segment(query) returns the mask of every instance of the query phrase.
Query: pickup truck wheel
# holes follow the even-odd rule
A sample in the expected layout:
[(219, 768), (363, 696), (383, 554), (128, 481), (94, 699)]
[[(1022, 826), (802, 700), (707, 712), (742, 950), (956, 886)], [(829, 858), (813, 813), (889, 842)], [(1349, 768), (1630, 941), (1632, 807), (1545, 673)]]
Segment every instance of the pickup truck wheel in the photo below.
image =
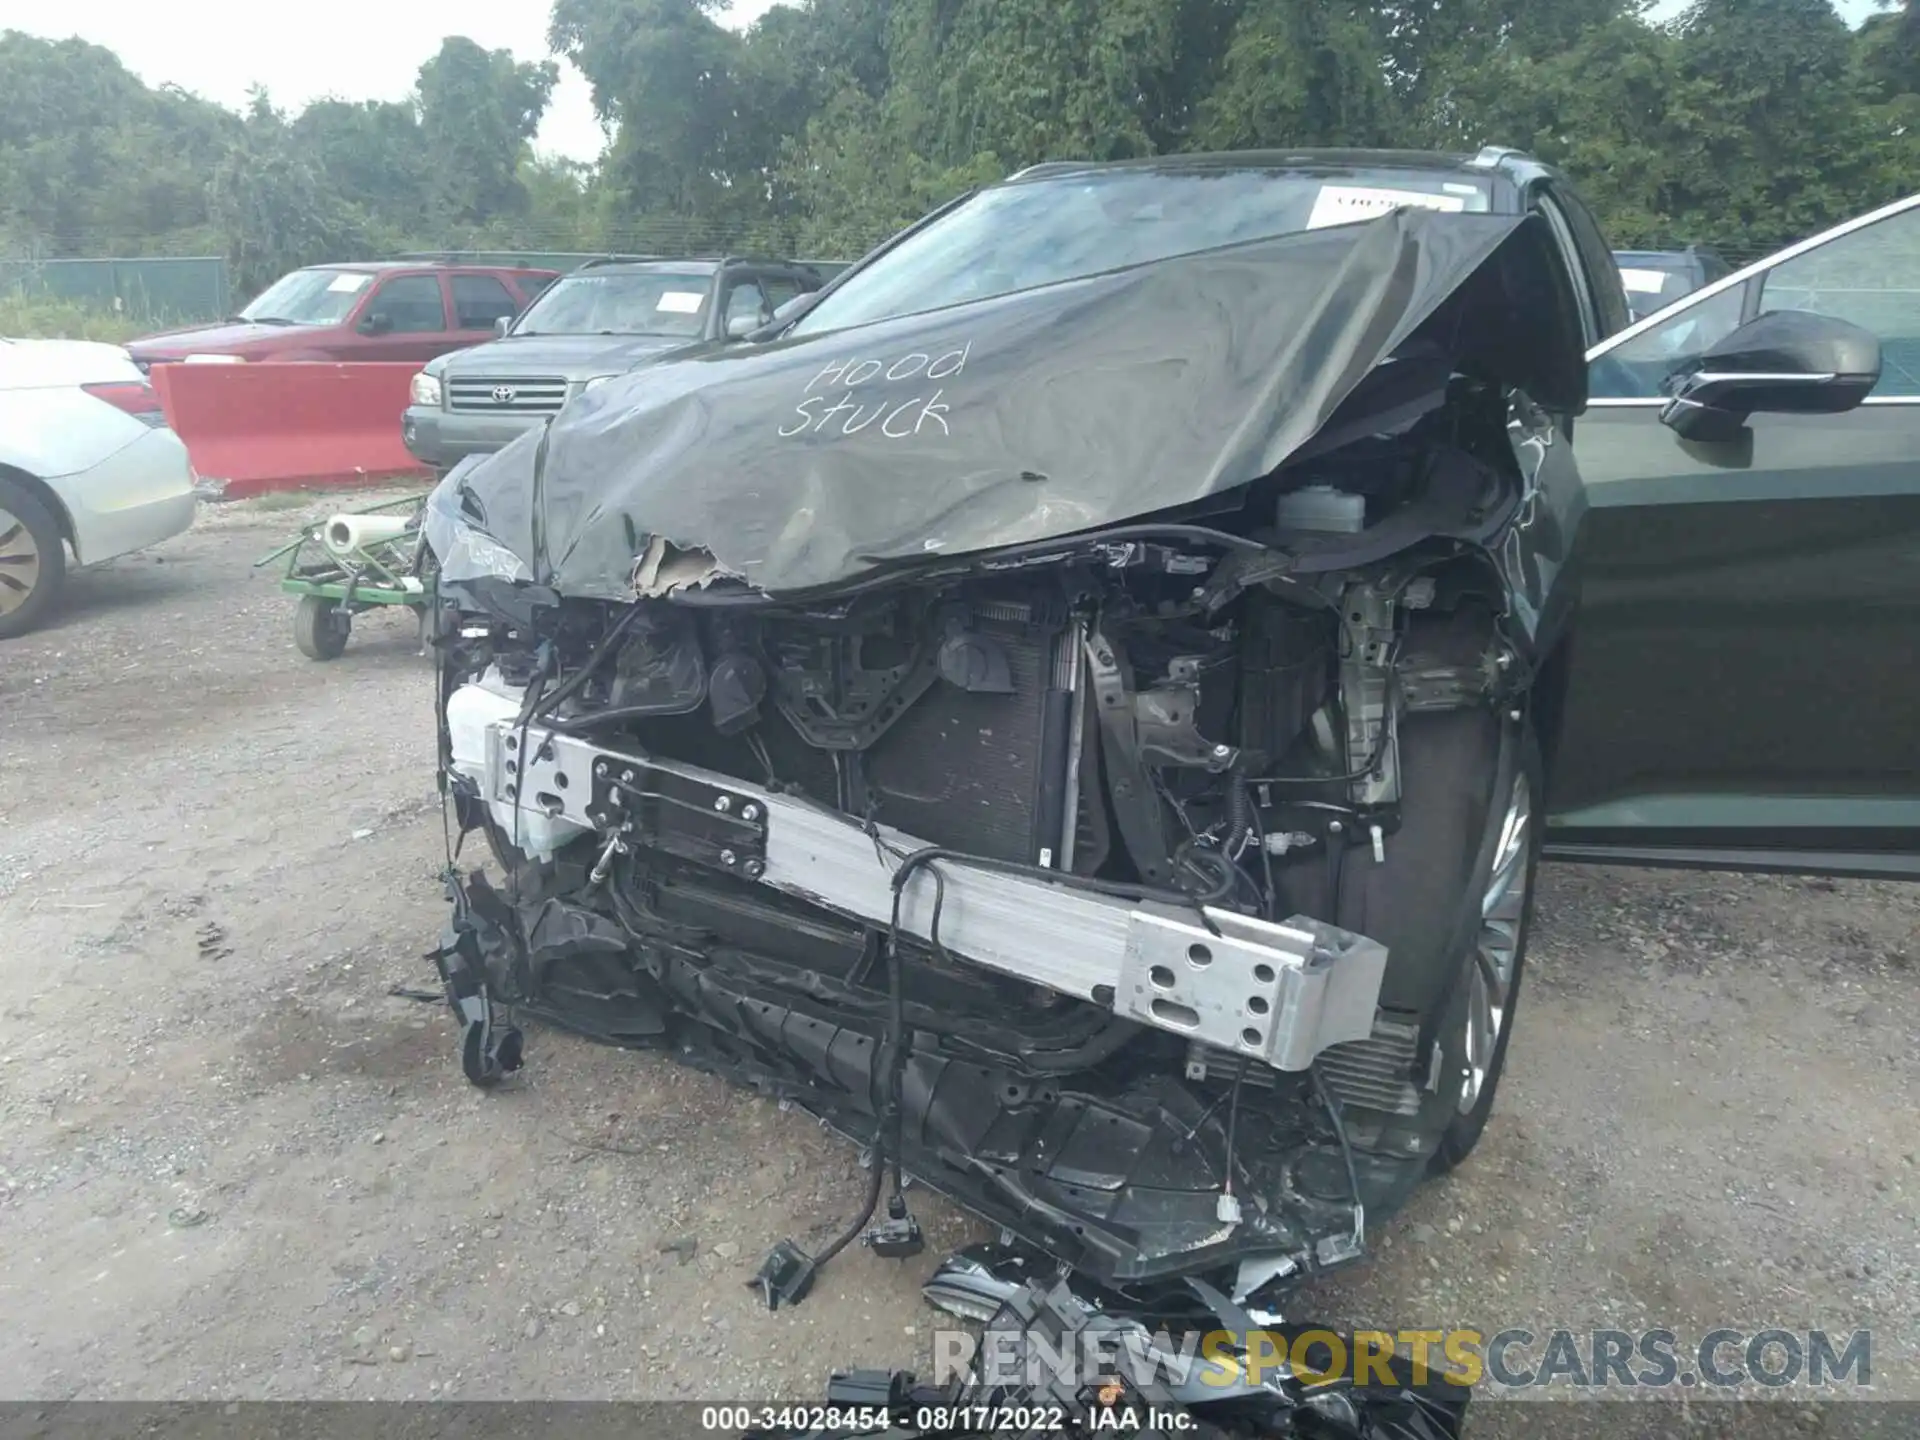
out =
[(299, 600), (294, 614), (293, 627), (295, 642), (302, 654), (315, 661), (326, 661), (334, 659), (344, 652), (350, 634), (350, 616), (334, 601), (314, 595), (302, 595)]
[(11, 638), (33, 630), (55, 603), (65, 579), (65, 551), (59, 524), (40, 499), (18, 483), (0, 478), (0, 638)]

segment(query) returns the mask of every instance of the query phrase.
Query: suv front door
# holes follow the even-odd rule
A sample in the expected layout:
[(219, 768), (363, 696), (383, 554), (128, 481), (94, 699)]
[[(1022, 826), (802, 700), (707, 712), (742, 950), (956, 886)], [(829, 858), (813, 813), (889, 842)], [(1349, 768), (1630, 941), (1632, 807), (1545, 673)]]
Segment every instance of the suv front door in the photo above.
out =
[(436, 273), (408, 273), (383, 277), (371, 295), (364, 300), (352, 322), (352, 353), (337, 358), (370, 361), (423, 363), (461, 343), (450, 333), (443, 275)]
[[(1920, 195), (1713, 284), (1590, 354), (1591, 408), (1575, 427), (1575, 450), (1591, 508), (1582, 525), (1583, 574), (1549, 783), (1548, 853), (1570, 858), (1866, 874), (1920, 873), (1920, 752), (1913, 735), (1920, 703)], [(1657, 418), (1669, 385), (1693, 372), (1702, 353), (1758, 314), (1783, 308), (1830, 314), (1872, 330), (1882, 342), (1882, 380), (1862, 407), (1837, 415), (1754, 415), (1737, 441), (1684, 441)]]

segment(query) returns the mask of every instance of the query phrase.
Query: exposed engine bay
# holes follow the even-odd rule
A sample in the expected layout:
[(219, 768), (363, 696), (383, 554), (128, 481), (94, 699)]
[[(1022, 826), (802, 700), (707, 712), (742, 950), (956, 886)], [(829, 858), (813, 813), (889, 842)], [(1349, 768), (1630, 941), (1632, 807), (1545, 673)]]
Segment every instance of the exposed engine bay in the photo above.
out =
[[(1511, 706), (1518, 688), (1489, 567), (1443, 554), (1305, 579), (1274, 573), (1261, 554), (1175, 527), (1167, 540), (1103, 541), (989, 573), (878, 586), (828, 605), (712, 605), (700, 594), (621, 606), (563, 601), (546, 635), (468, 616), (444, 642), (450, 773), (509, 866), (510, 894), (469, 886), (474, 919), (525, 937), (525, 956), (489, 975), (497, 998), (615, 1043), (660, 1046), (804, 1105), (932, 1183), (1106, 1281), (1147, 1280), (1204, 1266), (1247, 1266), (1247, 1278), (1303, 1275), (1359, 1253), (1365, 1208), (1391, 1205), (1415, 1180), (1430, 1151), (1420, 1117), (1451, 1067), (1420, 1014), (1381, 1009), (1387, 948), (1341, 921), (1342, 870), (1375, 867), (1399, 844), (1403, 727), (1409, 714)], [(1470, 454), (1428, 461), (1472, 474)], [(1399, 458), (1442, 455), (1414, 440)]]
[[(1084, 414), (1034, 447), (1013, 481), (991, 445), (899, 448), (854, 432), (779, 452), (794, 378), (859, 369), (824, 338), (669, 364), (605, 387), (499, 455), (454, 470), (430, 499), (423, 529), (437, 556), (441, 775), (462, 835), (483, 835), (495, 870), (448, 868), (452, 920), (435, 957), (462, 1027), (466, 1075), (491, 1086), (522, 1064), (522, 1013), (631, 1048), (655, 1048), (808, 1111), (868, 1150), (866, 1209), (819, 1254), (778, 1243), (755, 1280), (771, 1307), (803, 1301), (819, 1268), (856, 1239), (886, 1257), (923, 1247), (905, 1190), (916, 1177), (1127, 1307), (1191, 1304), (1193, 1286), (1266, 1317), (1293, 1285), (1364, 1255), (1368, 1225), (1472, 1146), (1485, 1122), (1519, 974), (1539, 768), (1532, 714), (1561, 618), (1578, 491), (1559, 419), (1528, 392), (1579, 374), (1577, 327), (1536, 327), (1503, 349), (1521, 298), (1555, 277), (1535, 221), (1392, 214), (1380, 220), (1273, 242), (1274, 266), (1183, 256), (1098, 285), (965, 307), (985, 329), (951, 349), (953, 316), (884, 324), (949, 362), (945, 416), (995, 415), (1002, 442), (1043, 412), (991, 383), (990, 309), (1007, 336), (1051, 333), (1178, 292), (1182, 325), (1222, 266), (1272, 289), (1213, 370), (1241, 388), (1193, 404), (1289, 413), (1285, 378), (1303, 376), (1305, 412), (1195, 464), (1208, 478), (1178, 502), (1140, 508), (1141, 480)], [(1047, 360), (1067, 385), (1084, 358), (1117, 428), (1134, 400), (1111, 363), (1068, 350)], [(1306, 357), (1285, 327), (1311, 302), (1338, 337)], [(916, 480), (952, 502), (910, 513), (898, 488)], [(1331, 287), (1309, 303), (1281, 260)]]

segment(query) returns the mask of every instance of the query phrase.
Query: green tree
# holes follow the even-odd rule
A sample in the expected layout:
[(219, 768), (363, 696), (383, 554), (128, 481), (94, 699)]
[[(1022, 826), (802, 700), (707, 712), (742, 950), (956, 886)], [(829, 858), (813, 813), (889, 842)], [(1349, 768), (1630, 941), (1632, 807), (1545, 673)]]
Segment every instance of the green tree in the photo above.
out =
[(283, 115), (274, 108), (264, 90), (254, 90), (244, 132), (214, 169), (207, 186), (214, 220), (224, 235), (236, 293), (255, 293), (287, 270), (306, 264), (364, 256), (369, 251), (365, 214), (336, 194), (309, 148), (298, 141)]
[(603, 160), (607, 181), (634, 211), (689, 216), (710, 215), (728, 207), (732, 166), (737, 162), (740, 113), (733, 72), (742, 40), (712, 18), (723, 0), (556, 0), (550, 32), (551, 45), (573, 62), (590, 83), (595, 108), (603, 123), (617, 127), (616, 140)]
[(312, 102), (290, 125), (290, 139), (316, 163), (328, 187), (381, 221), (402, 226), (418, 220), (422, 197), (433, 183), (434, 169), (415, 107), (409, 102), (324, 100)]
[(1378, 146), (1395, 139), (1395, 110), (1373, 14), (1368, 8), (1310, 0), (1250, 0), (1236, 21), (1217, 82), (1202, 100), (1197, 143), (1215, 149), (1284, 146)]
[(1920, 4), (1907, 0), (1905, 4), (1870, 17), (1861, 26), (1859, 37), (1862, 62), (1862, 77), (1878, 99), (1891, 100), (1900, 96), (1920, 93)]
[(506, 50), (487, 51), (466, 37), (451, 35), (420, 69), (417, 86), (420, 134), (428, 159), (430, 208), (439, 215), (473, 225), (526, 211), (526, 195), (518, 177), (519, 164), (538, 129), (559, 73), (552, 61), (519, 62)]
[(1180, 5), (1153, 0), (898, 0), (890, 20), (893, 85), (908, 88), (921, 132), (898, 137), (938, 164), (962, 164), (989, 152), (1018, 163), (1057, 158), (1113, 159), (1153, 154), (1170, 79), (1181, 70)]
[(1853, 36), (1828, 0), (1700, 0), (1679, 22), (1677, 38), (1681, 77), (1706, 88), (1693, 126), (1698, 152), (1681, 218), (1689, 229), (1710, 227), (1716, 237), (1767, 247), (1800, 237), (1861, 207), (1875, 189), (1876, 137), (1858, 91), (1849, 83), (1855, 71)]
[(0, 34), (0, 235), (11, 236), (11, 246), (51, 255), (174, 248), (204, 248), (209, 239), (205, 176), (242, 126), (237, 116), (171, 87), (150, 91), (109, 50), (74, 39), (54, 42), (10, 31)]

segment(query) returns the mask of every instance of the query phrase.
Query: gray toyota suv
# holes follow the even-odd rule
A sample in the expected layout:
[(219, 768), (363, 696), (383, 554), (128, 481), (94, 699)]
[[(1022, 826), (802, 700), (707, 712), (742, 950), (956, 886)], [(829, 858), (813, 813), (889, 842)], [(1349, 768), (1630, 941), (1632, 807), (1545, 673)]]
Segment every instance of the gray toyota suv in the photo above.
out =
[(766, 323), (780, 304), (821, 287), (823, 277), (810, 266), (779, 260), (729, 258), (674, 260), (594, 260), (554, 282), (515, 319), (500, 322), (497, 340), (431, 360), (413, 380), (410, 404), (403, 416), (403, 438), (411, 454), (442, 471), (468, 455), (491, 453), (561, 409), (566, 401), (602, 379), (621, 374), (669, 351), (737, 337)]

